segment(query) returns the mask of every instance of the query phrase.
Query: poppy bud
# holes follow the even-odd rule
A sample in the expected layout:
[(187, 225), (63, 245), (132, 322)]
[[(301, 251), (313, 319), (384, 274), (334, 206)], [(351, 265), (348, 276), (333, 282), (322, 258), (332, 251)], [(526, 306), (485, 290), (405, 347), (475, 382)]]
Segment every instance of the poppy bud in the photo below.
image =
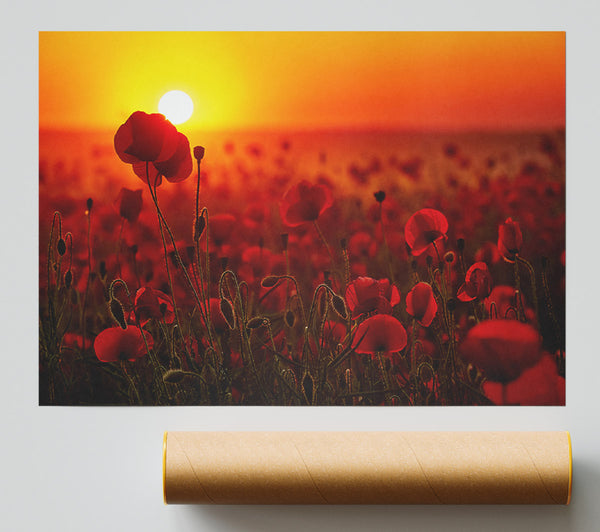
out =
[(314, 381), (309, 372), (304, 377), (302, 381), (302, 389), (304, 393), (306, 400), (308, 404), (312, 404), (314, 385)]
[(255, 317), (250, 320), (246, 323), (246, 328), (249, 330), (256, 329), (262, 326), (264, 322), (264, 318), (259, 316), (260, 317)]
[(101, 260), (99, 266), (99, 270), (100, 276), (103, 280), (106, 277), (107, 273), (106, 264), (104, 260)]
[(133, 256), (135, 256), (137, 254), (138, 250), (138, 246), (137, 244), (133, 244), (130, 248), (130, 250)]
[(385, 200), (386, 196), (386, 195), (385, 191), (381, 190), (379, 191), (374, 193), (374, 196), (377, 202), (381, 203)]
[(198, 216), (200, 217), (197, 217), (194, 223), (193, 232), (193, 239), (197, 242), (203, 233), (203, 232), (205, 228), (206, 222), (203, 216)]
[(284, 251), (287, 251), (288, 245), (289, 236), (288, 233), (282, 233), (281, 236), (282, 246)]
[(226, 298), (221, 298), (219, 305), (220, 311), (222, 315), (230, 329), (235, 329), (235, 313), (232, 304)]
[(516, 256), (520, 251), (523, 241), (522, 233), (518, 222), (514, 221), (509, 217), (499, 226), (498, 249), (504, 259), (510, 262), (514, 261)]
[(335, 293), (332, 297), (332, 305), (336, 313), (343, 319), (347, 319), (348, 315), (346, 305), (344, 299), (340, 296)]
[(261, 282), (261, 286), (265, 288), (270, 288), (276, 286), (279, 282), (280, 278), (277, 276), (266, 276)]
[(446, 263), (453, 263), (455, 259), (455, 256), (454, 252), (450, 251), (448, 251), (444, 256), (444, 261), (445, 259)]
[(88, 198), (86, 202), (86, 207), (88, 212), (91, 211), (93, 204), (93, 200), (92, 198)]
[(63, 256), (66, 252), (66, 245), (65, 240), (61, 237), (58, 241), (57, 246), (57, 250), (60, 256)]
[(119, 300), (115, 299), (116, 298), (111, 298), (109, 305), (109, 309), (111, 314), (113, 318), (120, 326), (123, 330), (127, 329), (127, 324), (125, 320), (124, 311), (122, 305)]
[(201, 161), (203, 158), (205, 154), (205, 148), (201, 146), (195, 146), (193, 150), (193, 152), (194, 156), (197, 161)]
[(178, 369), (170, 369), (163, 374), (163, 381), (167, 383), (177, 383), (182, 381), (185, 376), (185, 374), (182, 370)]
[(295, 314), (290, 310), (289, 310), (285, 313), (284, 318), (285, 322), (288, 327), (293, 327), (295, 323)]
[(464, 249), (465, 245), (465, 240), (464, 238), (461, 238), (457, 239), (457, 248), (461, 253)]
[(66, 288), (70, 288), (73, 278), (71, 270), (70, 269), (66, 271), (64, 277), (64, 283), (66, 287)]

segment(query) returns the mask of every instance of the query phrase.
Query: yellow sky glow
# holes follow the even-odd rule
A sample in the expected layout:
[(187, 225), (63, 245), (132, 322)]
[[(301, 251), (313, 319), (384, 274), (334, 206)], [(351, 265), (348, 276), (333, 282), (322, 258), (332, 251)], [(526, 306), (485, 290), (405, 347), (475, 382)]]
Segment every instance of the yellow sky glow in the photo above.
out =
[(183, 125), (186, 129), (301, 128), (370, 127), (417, 129), (520, 129), (565, 127), (565, 32), (143, 32), (40, 32), (39, 37), (40, 108), (39, 112), (40, 128), (111, 128), (123, 122), (135, 109), (156, 113), (159, 99), (167, 91), (177, 89), (190, 94), (195, 106), (193, 117)]

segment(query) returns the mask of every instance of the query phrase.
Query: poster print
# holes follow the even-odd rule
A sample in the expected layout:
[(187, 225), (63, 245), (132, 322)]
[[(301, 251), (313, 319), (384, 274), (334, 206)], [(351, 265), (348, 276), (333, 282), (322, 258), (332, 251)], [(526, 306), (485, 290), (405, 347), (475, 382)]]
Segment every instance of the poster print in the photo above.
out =
[(39, 402), (48, 405), (565, 405), (565, 34), (560, 32), (267, 32), (148, 33), (144, 32), (42, 32), (39, 36), (39, 229)]

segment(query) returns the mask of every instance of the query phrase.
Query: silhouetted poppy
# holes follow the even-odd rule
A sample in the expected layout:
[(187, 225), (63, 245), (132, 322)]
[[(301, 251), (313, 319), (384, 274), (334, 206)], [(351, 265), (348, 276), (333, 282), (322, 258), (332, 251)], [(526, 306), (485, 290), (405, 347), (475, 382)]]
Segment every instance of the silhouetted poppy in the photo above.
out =
[(437, 312), (438, 306), (431, 287), (428, 283), (422, 282), (418, 282), (406, 296), (406, 309), (409, 315), (413, 316), (423, 327), (428, 327), (432, 322)]
[(284, 196), (280, 203), (280, 211), (281, 217), (284, 223), (289, 226), (297, 226), (304, 223), (316, 221), (323, 212), (332, 205), (333, 201), (332, 195), (330, 190), (327, 186), (320, 184), (312, 184), (305, 180), (303, 180), (288, 190)]
[(359, 277), (348, 286), (345, 295), (346, 301), (354, 319), (361, 315), (377, 310), (380, 313), (388, 314), (392, 312), (392, 307), (396, 305), (400, 302), (400, 295), (398, 289), (387, 279), (376, 280), (369, 277)]
[(129, 222), (132, 223), (136, 222), (140, 214), (142, 207), (142, 189), (133, 190), (123, 187), (120, 192), (117, 201), (120, 216)]
[(509, 262), (514, 262), (516, 256), (520, 251), (523, 241), (521, 230), (518, 222), (514, 221), (509, 217), (499, 226), (498, 239), (498, 249), (503, 258)]
[(471, 301), (477, 299), (483, 299), (490, 295), (492, 284), (492, 278), (488, 268), (485, 262), (475, 262), (466, 273), (464, 284), (458, 289), (457, 298), (463, 301)]
[[(98, 359), (103, 362), (113, 362), (125, 360), (133, 361), (143, 356), (146, 352), (146, 345), (140, 329), (135, 326), (128, 326), (125, 330), (120, 327), (113, 327), (104, 330), (97, 335), (94, 341), (94, 350)], [(153, 337), (147, 332), (143, 332), (148, 348), (152, 348), (153, 344)]]
[(159, 320), (163, 319), (167, 323), (172, 323), (174, 320), (174, 309), (171, 300), (166, 294), (159, 290), (154, 289), (150, 287), (143, 287), (137, 290), (134, 302), (134, 310), (135, 314), (139, 320), (141, 326), (143, 326), (152, 318)]
[(133, 112), (125, 123), (119, 127), (114, 138), (114, 144), (117, 154), (122, 161), (131, 164), (142, 162), (164, 161), (172, 157), (178, 146), (179, 141), (176, 128), (161, 114), (150, 114), (140, 111)]
[(535, 365), (542, 356), (540, 335), (532, 326), (515, 320), (487, 320), (481, 322), (470, 330), (460, 347), (460, 355), (462, 359), (480, 368), (489, 380), (505, 383), (512, 381), (521, 375), (523, 371)]
[(168, 159), (161, 161), (156, 161), (149, 163), (146, 169), (146, 162), (139, 162), (132, 165), (134, 172), (144, 181), (149, 182), (156, 186), (160, 185), (164, 176), (169, 182), (180, 182), (186, 179), (191, 174), (193, 165), (191, 155), (189, 141), (183, 134), (178, 132), (177, 137), (178, 142), (176, 150)]
[[(558, 374), (557, 366), (551, 355), (545, 354), (535, 366), (525, 370), (517, 379), (504, 385), (506, 388), (503, 395), (502, 384), (490, 381), (486, 381), (483, 385), (484, 394), (496, 404), (538, 406), (565, 405), (565, 379)], [(503, 401), (504, 394), (505, 404)]]
[(418, 211), (410, 217), (405, 226), (405, 239), (407, 244), (410, 248), (412, 254), (416, 256), (420, 255), (426, 251), (435, 243), (443, 241), (447, 238), (448, 222), (445, 216), (440, 212), (433, 209), (426, 208)]
[(407, 336), (406, 331), (400, 322), (395, 318), (386, 314), (378, 314), (367, 319), (360, 324), (356, 330), (352, 345), (357, 353), (365, 353), (369, 354), (386, 353), (401, 351), (407, 345)]
[(159, 185), (163, 176), (174, 183), (188, 178), (192, 170), (192, 162), (190, 148), (188, 139), (182, 134), (161, 114), (148, 114), (141, 111), (135, 111), (117, 131), (114, 138), (114, 146), (117, 154), (122, 161), (132, 165), (134, 172), (144, 181), (149, 180), (152, 185)]

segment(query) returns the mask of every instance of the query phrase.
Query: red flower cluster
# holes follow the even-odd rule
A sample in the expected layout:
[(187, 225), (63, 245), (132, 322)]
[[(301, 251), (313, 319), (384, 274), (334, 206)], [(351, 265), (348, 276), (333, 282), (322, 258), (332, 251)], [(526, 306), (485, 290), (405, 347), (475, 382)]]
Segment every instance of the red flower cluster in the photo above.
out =
[(391, 353), (400, 351), (407, 345), (407, 336), (406, 331), (400, 322), (395, 318), (389, 315), (383, 314), (378, 314), (365, 320), (358, 327), (352, 345), (357, 353), (364, 353), (374, 355), (378, 353)]
[(322, 213), (332, 205), (333, 201), (332, 195), (330, 190), (327, 186), (320, 184), (312, 184), (305, 180), (303, 180), (288, 190), (284, 196), (280, 204), (280, 209), (281, 217), (284, 223), (289, 226), (297, 226), (309, 222), (313, 222), (317, 220)]
[(538, 332), (530, 325), (514, 320), (487, 320), (480, 323), (470, 330), (460, 347), (460, 354), (463, 359), (482, 369), (489, 380), (505, 383), (515, 380), (527, 369), (535, 365), (542, 356), (540, 337)]
[(114, 138), (114, 146), (117, 154), (122, 161), (132, 165), (134, 171), (138, 177), (154, 186), (160, 185), (163, 177), (172, 182), (179, 182), (185, 180), (190, 174), (192, 170), (192, 162), (189, 142), (186, 136), (181, 133), (161, 114), (148, 114), (141, 111), (135, 111), (117, 131)]
[(492, 284), (492, 278), (486, 263), (484, 262), (477, 262), (470, 267), (465, 276), (465, 283), (458, 289), (457, 297), (462, 301), (472, 301), (476, 299), (483, 299), (490, 295)]
[(422, 326), (426, 327), (430, 326), (437, 312), (438, 306), (430, 284), (423, 282), (419, 282), (414, 287), (407, 295), (406, 300), (407, 312), (417, 320)]
[(145, 355), (146, 353), (146, 342), (150, 350), (153, 346), (154, 342), (152, 337), (149, 333), (144, 332), (144, 338), (139, 328), (135, 326), (128, 326), (125, 330), (120, 327), (113, 327), (104, 330), (97, 335), (94, 341), (94, 350), (98, 359), (103, 362), (114, 362), (126, 360), (133, 361)]
[(173, 323), (174, 319), (174, 309), (171, 301), (169, 297), (161, 291), (148, 287), (142, 287), (136, 293), (134, 304), (134, 315), (131, 317), (137, 317), (141, 326), (143, 326), (152, 319), (163, 320), (167, 323)]
[(400, 302), (400, 295), (398, 289), (387, 279), (376, 280), (369, 277), (359, 277), (348, 286), (345, 296), (347, 304), (352, 314), (352, 319), (355, 319), (361, 315), (376, 311), (382, 314), (390, 314), (393, 307)]
[(410, 217), (405, 226), (405, 240), (411, 251), (414, 256), (419, 256), (438, 243), (443, 241), (447, 238), (448, 222), (445, 216), (440, 212), (433, 209), (426, 208), (418, 211)]

